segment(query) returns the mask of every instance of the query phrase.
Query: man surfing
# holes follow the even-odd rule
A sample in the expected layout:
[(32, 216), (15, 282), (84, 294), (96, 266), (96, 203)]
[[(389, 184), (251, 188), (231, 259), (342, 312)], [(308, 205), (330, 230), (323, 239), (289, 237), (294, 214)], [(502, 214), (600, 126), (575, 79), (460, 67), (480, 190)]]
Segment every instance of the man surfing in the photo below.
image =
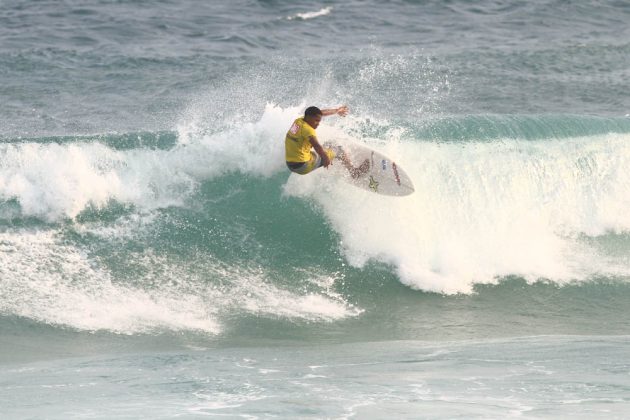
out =
[[(313, 105), (305, 110), (304, 116), (295, 120), (285, 136), (285, 158), (287, 167), (293, 172), (302, 175), (307, 174), (323, 166), (327, 168), (336, 157), (341, 160), (345, 167), (349, 170), (352, 177), (357, 178), (369, 169), (369, 161), (365, 161), (359, 168), (354, 168), (341, 147), (337, 147), (335, 152), (332, 148), (324, 148), (319, 142), (316, 135), (316, 130), (324, 116), (337, 115), (344, 116), (348, 115), (348, 107), (344, 105), (337, 108), (321, 110)], [(312, 147), (316, 152), (311, 151)]]

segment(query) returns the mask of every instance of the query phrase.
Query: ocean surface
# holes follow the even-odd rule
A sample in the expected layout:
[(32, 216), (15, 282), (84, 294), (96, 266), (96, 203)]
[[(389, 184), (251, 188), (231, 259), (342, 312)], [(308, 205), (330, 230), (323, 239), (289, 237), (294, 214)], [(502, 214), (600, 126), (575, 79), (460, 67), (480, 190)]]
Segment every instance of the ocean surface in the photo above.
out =
[[(560, 0), (429, 1), (129, 0), (4, 1), (0, 2), (0, 413), (2, 419), (221, 418), (265, 419), (628, 418), (630, 413), (630, 4), (626, 1), (583, 2)], [(331, 107), (348, 104), (348, 117), (326, 117), (317, 132), (320, 140), (348, 140), (366, 144), (397, 160), (412, 178), (417, 192), (403, 199), (374, 195), (346, 184), (323, 169), (305, 177), (289, 174), (283, 162), (284, 133), (308, 105)]]

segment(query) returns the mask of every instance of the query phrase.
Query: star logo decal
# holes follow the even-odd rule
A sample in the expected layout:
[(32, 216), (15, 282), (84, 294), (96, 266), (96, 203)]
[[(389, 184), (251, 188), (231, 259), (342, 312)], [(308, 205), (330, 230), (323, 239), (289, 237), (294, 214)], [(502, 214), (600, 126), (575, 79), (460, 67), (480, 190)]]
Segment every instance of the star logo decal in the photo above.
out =
[(373, 177), (374, 176), (370, 176), (369, 181), (369, 188), (376, 192), (378, 191), (378, 188), (379, 182), (376, 181)]

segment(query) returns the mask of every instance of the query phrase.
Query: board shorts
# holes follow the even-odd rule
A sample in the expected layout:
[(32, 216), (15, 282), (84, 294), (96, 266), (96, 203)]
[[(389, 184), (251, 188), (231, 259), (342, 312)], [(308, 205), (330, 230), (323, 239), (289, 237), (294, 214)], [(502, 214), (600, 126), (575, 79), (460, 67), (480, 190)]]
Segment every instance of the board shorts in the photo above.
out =
[[(303, 175), (307, 174), (323, 166), (322, 158), (315, 152), (311, 151), (311, 159), (306, 162), (285, 162), (290, 171), (298, 174)], [(324, 149), (331, 162), (335, 157), (336, 155), (334, 151), (330, 149)]]

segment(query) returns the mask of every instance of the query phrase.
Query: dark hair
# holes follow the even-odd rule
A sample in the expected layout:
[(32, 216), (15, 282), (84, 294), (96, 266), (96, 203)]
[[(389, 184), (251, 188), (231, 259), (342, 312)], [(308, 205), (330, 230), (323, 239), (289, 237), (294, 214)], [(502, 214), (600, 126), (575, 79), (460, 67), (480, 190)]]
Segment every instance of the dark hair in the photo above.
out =
[(313, 116), (322, 115), (322, 111), (317, 107), (313, 106), (309, 106), (305, 111), (304, 116), (307, 117)]

